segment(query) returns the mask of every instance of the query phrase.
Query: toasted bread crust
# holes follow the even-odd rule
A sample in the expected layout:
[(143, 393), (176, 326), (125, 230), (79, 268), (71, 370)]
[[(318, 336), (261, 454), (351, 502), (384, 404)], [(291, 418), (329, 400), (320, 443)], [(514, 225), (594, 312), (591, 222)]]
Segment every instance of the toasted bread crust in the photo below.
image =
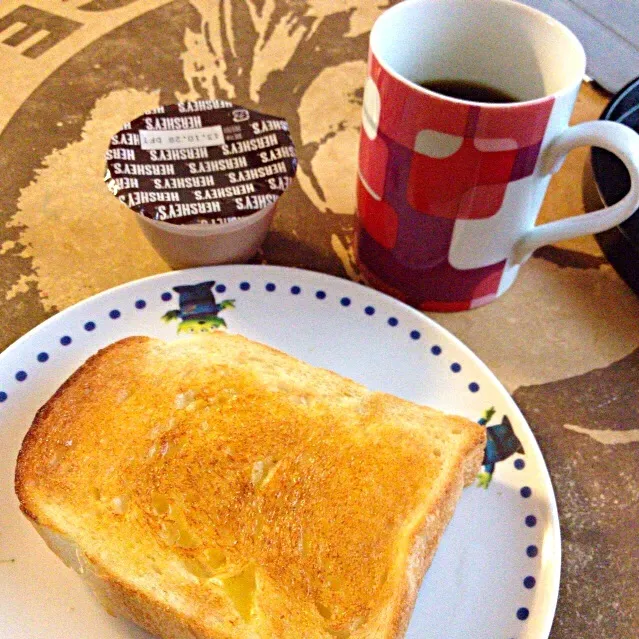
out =
[[(330, 371), (313, 368), (274, 349), (231, 334), (218, 333), (167, 344), (147, 337), (129, 337), (98, 352), (70, 377), (37, 414), (20, 451), (14, 480), (21, 508), (56, 553), (63, 557), (65, 544), (76, 547), (91, 585), (110, 609), (162, 637), (200, 639), (271, 637), (398, 638), (405, 633), (420, 583), (462, 491), (480, 469), (486, 430), (464, 418), (449, 416), (382, 393), (375, 393)], [(248, 618), (228, 585), (246, 577), (253, 611)], [(210, 553), (224, 554), (224, 568), (211, 567)], [(130, 562), (118, 538), (133, 539)], [(91, 502), (86, 490), (96, 490), (99, 496)], [(158, 558), (159, 574), (154, 571), (150, 557)]]
[(404, 581), (397, 602), (392, 620), (389, 626), (388, 634), (384, 635), (384, 639), (391, 639), (404, 636), (408, 626), (422, 580), (432, 561), (440, 538), (452, 517), (463, 488), (473, 483), (483, 459), (485, 443), (485, 433), (475, 431), (475, 436), (467, 441), (459, 474), (460, 480), (449, 484), (430, 514), (431, 520), (427, 517), (422, 518), (410, 536), (409, 546), (411, 550), (408, 560)]
[[(150, 338), (142, 336), (132, 336), (118, 341), (100, 350), (93, 355), (64, 382), (51, 397), (37, 412), (32, 423), (23, 440), (17, 459), (14, 480), (16, 494), (19, 498), (21, 511), (34, 523), (45, 524), (38, 519), (38, 514), (29, 509), (29, 494), (25, 486), (27, 467), (26, 459), (36, 456), (35, 448), (40, 438), (46, 437), (47, 421), (55, 405), (62, 401), (67, 391), (73, 387), (81, 379), (91, 374), (92, 370), (98, 368), (105, 353), (119, 350), (124, 351), (132, 344), (144, 344), (150, 341)], [(47, 524), (55, 531), (53, 522)]]

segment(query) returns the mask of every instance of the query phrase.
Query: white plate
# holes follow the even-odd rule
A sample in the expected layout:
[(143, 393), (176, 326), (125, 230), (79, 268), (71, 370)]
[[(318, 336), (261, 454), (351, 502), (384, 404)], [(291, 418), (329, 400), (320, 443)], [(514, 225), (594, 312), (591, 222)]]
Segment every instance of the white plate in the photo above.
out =
[(531, 431), (510, 396), (484, 364), (452, 335), (417, 311), (371, 289), (343, 280), (312, 272), (277, 267), (244, 265), (209, 267), (169, 273), (126, 284), (85, 301), (54, 316), (0, 354), (0, 639), (86, 639), (149, 638), (145, 632), (105, 613), (79, 579), (50, 552), (19, 511), (13, 488), (14, 465), (21, 441), (37, 410), (75, 369), (94, 351), (128, 335), (143, 334), (171, 340), (177, 337), (179, 318), (169, 323), (160, 320), (167, 311), (179, 309), (179, 297), (172, 287), (214, 280), (217, 303), (234, 298), (236, 307), (220, 311), (230, 330), (275, 346), (310, 363), (335, 370), (373, 388), (478, 420), (491, 405), (497, 412), (488, 425), (499, 423), (506, 414), (525, 451), (498, 462), (489, 488), (474, 485), (466, 489), (423, 583), (407, 638), (540, 639), (549, 635), (558, 592), (560, 568), (560, 534), (555, 500), (546, 466)]

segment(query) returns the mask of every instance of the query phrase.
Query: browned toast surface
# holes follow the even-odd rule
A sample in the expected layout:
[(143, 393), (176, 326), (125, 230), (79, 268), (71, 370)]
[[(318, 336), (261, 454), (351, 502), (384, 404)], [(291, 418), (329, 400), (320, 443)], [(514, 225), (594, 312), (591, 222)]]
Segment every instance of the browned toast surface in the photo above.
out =
[(291, 637), (402, 637), (420, 581), (464, 485), (473, 480), (482, 458), (486, 431), (476, 424), (367, 389), (336, 374), (303, 363), (276, 350), (235, 335), (220, 332), (169, 342), (135, 336), (115, 343), (88, 360), (38, 413), (19, 454), (15, 485), (22, 509), (60, 555), (59, 545), (71, 541), (94, 589), (101, 590), (107, 605), (163, 637)]

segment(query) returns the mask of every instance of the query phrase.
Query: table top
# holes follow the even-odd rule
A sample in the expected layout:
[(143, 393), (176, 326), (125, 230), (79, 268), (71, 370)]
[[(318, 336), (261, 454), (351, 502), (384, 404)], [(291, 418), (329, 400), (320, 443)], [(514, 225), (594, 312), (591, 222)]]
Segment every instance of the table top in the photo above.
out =
[[(282, 199), (272, 230), (254, 262), (302, 267), (358, 280), (352, 250), (356, 157), (368, 34), (379, 5), (363, 0), (297, 2), (293, 0), (81, 0), (53, 4), (44, 0), (4, 0), (0, 9), (0, 164), (4, 177), (0, 197), (0, 350), (62, 308), (115, 285), (169, 269), (145, 241), (133, 216), (104, 188), (104, 154), (110, 135), (144, 110), (180, 100), (222, 97), (288, 119), (300, 159), (297, 180)], [(639, 384), (639, 300), (606, 261), (593, 237), (585, 237), (539, 250), (524, 266), (516, 283), (502, 299), (471, 312), (430, 315), (469, 345), (501, 379), (525, 414), (545, 455), (557, 494), (563, 538), (562, 584), (552, 638), (626, 639), (639, 633), (639, 606), (637, 597), (639, 538)], [(596, 208), (586, 148), (573, 152), (552, 182), (539, 219), (543, 222)], [(609, 96), (584, 83), (573, 116), (574, 123), (598, 117)]]

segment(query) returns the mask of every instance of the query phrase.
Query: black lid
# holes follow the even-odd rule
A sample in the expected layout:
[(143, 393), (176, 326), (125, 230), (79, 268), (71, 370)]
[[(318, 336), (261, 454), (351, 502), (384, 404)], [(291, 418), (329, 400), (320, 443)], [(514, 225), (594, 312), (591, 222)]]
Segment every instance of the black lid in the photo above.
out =
[[(639, 209), (628, 219), (618, 226), (595, 236), (602, 250), (613, 267), (633, 290), (639, 294)], [(594, 146), (591, 156), (592, 167), (599, 194), (606, 205), (611, 205), (621, 200), (630, 189), (630, 177), (624, 165), (614, 154)], [(632, 81), (614, 96), (601, 115), (599, 119), (619, 122), (631, 128), (639, 133), (639, 78)]]
[(112, 193), (131, 209), (150, 219), (178, 224), (224, 224), (253, 214), (275, 204), (291, 182), (296, 172), (297, 159), (288, 124), (284, 119), (250, 110), (223, 100), (199, 100), (190, 102), (159, 106), (127, 123), (111, 138), (107, 155), (105, 180)]

